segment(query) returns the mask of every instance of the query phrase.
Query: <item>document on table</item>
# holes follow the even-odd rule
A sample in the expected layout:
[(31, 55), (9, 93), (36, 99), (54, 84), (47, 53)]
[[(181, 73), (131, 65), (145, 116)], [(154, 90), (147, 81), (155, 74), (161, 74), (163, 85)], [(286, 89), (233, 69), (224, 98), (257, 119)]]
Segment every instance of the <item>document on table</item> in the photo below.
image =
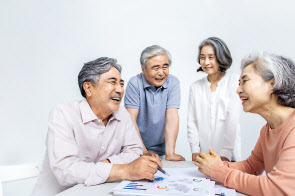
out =
[(215, 185), (215, 181), (211, 181), (210, 179), (206, 179), (207, 176), (201, 173), (195, 168), (165, 168), (165, 171), (170, 174), (170, 177), (158, 171), (155, 175), (154, 181), (143, 181), (145, 180), (137, 181), (123, 181), (117, 186), (113, 190), (114, 195), (124, 196), (139, 195), (139, 196), (162, 195), (176, 196), (183, 195), (195, 195), (199, 196), (210, 195), (215, 195), (236, 196), (236, 191), (233, 189), (229, 189), (219, 185)]

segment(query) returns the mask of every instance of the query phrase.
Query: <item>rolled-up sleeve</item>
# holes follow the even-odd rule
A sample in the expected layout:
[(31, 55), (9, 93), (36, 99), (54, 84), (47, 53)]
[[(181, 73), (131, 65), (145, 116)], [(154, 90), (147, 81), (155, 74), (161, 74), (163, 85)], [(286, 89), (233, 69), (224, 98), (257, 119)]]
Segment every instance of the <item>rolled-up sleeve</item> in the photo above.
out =
[(100, 163), (86, 162), (79, 159), (78, 154), (78, 147), (75, 138), (75, 136), (70, 125), (66, 122), (63, 112), (56, 106), (52, 111), (50, 115), (48, 132), (47, 139), (47, 149), (50, 167), (55, 176), (60, 184), (64, 186), (69, 186), (77, 184), (94, 185), (99, 184), (105, 182), (108, 178), (112, 168), (113, 164), (111, 163)]

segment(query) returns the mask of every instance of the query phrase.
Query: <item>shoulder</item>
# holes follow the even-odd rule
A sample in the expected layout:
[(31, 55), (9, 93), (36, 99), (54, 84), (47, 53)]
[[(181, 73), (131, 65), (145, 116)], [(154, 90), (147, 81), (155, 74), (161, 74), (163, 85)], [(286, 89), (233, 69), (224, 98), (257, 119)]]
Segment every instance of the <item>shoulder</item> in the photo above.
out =
[(140, 88), (141, 85), (142, 87), (142, 78), (141, 74), (136, 74), (138, 75), (134, 76), (131, 78), (130, 79), (128, 82), (127, 89), (130, 88)]
[(133, 84), (137, 84), (142, 81), (142, 77), (141, 74), (138, 74), (134, 76), (130, 78), (131, 79), (127, 82)]
[(132, 118), (130, 118), (130, 114), (126, 109), (125, 107), (121, 106), (120, 107), (118, 111), (116, 111), (116, 113), (120, 118), (122, 121), (128, 121)]
[(170, 73), (167, 79), (169, 83), (168, 85), (171, 86), (175, 86), (176, 84), (180, 84), (180, 83), (179, 79), (175, 76), (171, 74)]
[(66, 102), (55, 105), (51, 110), (50, 115), (50, 119), (59, 118), (62, 116), (66, 117), (67, 116), (74, 116), (72, 115), (76, 113), (80, 113), (80, 111), (79, 106), (82, 101), (82, 100), (79, 101), (75, 100), (77, 101)]
[(205, 86), (207, 78), (205, 77), (200, 79), (199, 79), (192, 83), (190, 86), (191, 89), (199, 88), (200, 87)]

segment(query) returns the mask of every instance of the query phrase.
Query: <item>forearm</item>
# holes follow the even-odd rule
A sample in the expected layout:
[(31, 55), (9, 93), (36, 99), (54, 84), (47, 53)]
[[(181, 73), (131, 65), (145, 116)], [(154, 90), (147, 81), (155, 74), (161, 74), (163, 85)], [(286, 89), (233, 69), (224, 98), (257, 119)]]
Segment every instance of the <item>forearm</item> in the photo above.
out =
[(175, 148), (176, 140), (178, 135), (179, 125), (179, 121), (177, 117), (177, 120), (168, 122), (166, 122), (165, 131), (165, 153), (166, 155), (170, 155), (175, 153)]
[(50, 166), (55, 176), (61, 185), (67, 186), (71, 186), (77, 184), (94, 185), (104, 183), (107, 179), (111, 171), (112, 165), (114, 164), (108, 163), (97, 163), (80, 161), (77, 157), (65, 157), (63, 160), (59, 161), (55, 161), (55, 163), (51, 162)]
[(107, 180), (106, 181), (106, 182), (110, 182), (123, 180), (127, 179), (127, 173), (126, 164), (114, 164), (112, 168), (109, 176)]

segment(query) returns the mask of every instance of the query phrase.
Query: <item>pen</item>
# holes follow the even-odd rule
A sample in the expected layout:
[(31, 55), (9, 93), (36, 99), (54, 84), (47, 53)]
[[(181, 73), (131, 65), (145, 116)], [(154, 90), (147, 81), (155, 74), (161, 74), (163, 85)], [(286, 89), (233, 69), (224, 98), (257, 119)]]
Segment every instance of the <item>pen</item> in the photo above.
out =
[(167, 172), (160, 167), (158, 165), (158, 170), (164, 174), (168, 176), (170, 176)]

